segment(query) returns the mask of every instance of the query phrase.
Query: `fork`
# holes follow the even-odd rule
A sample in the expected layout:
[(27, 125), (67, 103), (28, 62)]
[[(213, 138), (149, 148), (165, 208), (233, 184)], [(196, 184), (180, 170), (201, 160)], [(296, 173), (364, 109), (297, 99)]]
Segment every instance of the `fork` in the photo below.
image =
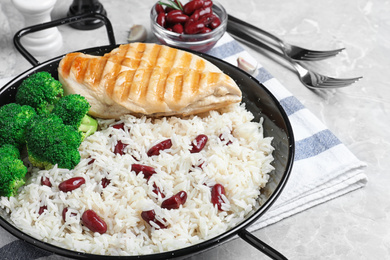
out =
[(273, 48), (269, 46), (245, 32), (239, 27), (235, 26), (229, 26), (227, 30), (232, 36), (236, 38), (252, 45), (258, 47), (265, 49), (285, 59), (290, 62), (290, 63), (296, 71), (298, 75), (301, 82), (307, 87), (311, 89), (324, 89), (345, 87), (352, 84), (357, 81), (363, 77), (345, 78), (336, 78), (323, 75), (308, 69), (298, 62), (289, 57), (284, 55), (277, 51)]
[(266, 31), (246, 22), (239, 19), (231, 15), (228, 15), (228, 22), (227, 26), (229, 27), (237, 25), (242, 25), (241, 29), (252, 30), (257, 33), (260, 33), (261, 36), (265, 36), (274, 41), (268, 42), (279, 48), (285, 55), (294, 60), (301, 61), (299, 60), (308, 61), (315, 61), (325, 59), (336, 55), (346, 48), (341, 48), (339, 49), (322, 51), (306, 49), (301, 47), (289, 44), (285, 42), (276, 36)]

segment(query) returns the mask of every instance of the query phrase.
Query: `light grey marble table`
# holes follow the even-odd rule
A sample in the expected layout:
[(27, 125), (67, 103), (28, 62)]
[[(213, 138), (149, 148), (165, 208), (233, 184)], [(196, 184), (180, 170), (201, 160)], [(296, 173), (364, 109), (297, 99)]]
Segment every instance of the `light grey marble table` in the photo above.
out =
[[(300, 0), (248, 1), (226, 0), (221, 1), (229, 13), (278, 35), (289, 42), (315, 49), (328, 49), (345, 46), (346, 50), (334, 58), (312, 64), (319, 72), (338, 77), (364, 76), (363, 80), (347, 88), (325, 91), (313, 91), (304, 87), (288, 64), (278, 62), (273, 55), (246, 47), (249, 52), (275, 77), (324, 123), (357, 157), (368, 164), (366, 171), (369, 181), (366, 187), (322, 204), (255, 232), (260, 239), (276, 248), (291, 259), (390, 259), (390, 149), (390, 86), (389, 82), (390, 60), (390, 2), (381, 0), (333, 0), (311, 1)], [(0, 78), (15, 76), (31, 67), (13, 47), (12, 38), (15, 32), (23, 27), (23, 18), (8, 0), (0, 0)], [(129, 28), (135, 24), (144, 24), (149, 29), (149, 11), (155, 0), (127, 1), (101, 0), (114, 27), (117, 43), (126, 43)], [(78, 31), (68, 27), (60, 27), (64, 40), (64, 46), (59, 52), (46, 57), (37, 57), (42, 61), (67, 52), (108, 43), (103, 28), (87, 32)], [(195, 256), (189, 259), (269, 259), (241, 239), (235, 239), (212, 250)], [(53, 19), (65, 16), (71, 0), (58, 1), (52, 14)], [(52, 259), (62, 259), (57, 256), (51, 256)]]

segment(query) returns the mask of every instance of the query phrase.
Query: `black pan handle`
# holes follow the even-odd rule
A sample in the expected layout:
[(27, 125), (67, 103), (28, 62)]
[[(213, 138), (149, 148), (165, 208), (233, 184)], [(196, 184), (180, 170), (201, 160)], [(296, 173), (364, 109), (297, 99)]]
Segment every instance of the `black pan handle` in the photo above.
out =
[(87, 13), (79, 15), (72, 16), (40, 24), (27, 27), (18, 31), (15, 35), (13, 39), (14, 44), (16, 48), (22, 55), (22, 56), (34, 66), (39, 64), (38, 60), (29, 52), (22, 46), (21, 42), (21, 38), (26, 35), (35, 32), (62, 25), (66, 24), (70, 24), (78, 22), (82, 20), (91, 19), (98, 19), (104, 22), (107, 32), (110, 46), (115, 46), (116, 42), (114, 34), (112, 25), (108, 18), (102, 14), (91, 12), (92, 13)]
[(245, 229), (243, 229), (238, 232), (238, 234), (243, 240), (247, 242), (254, 247), (268, 256), (272, 259), (277, 260), (287, 260), (287, 258), (277, 251), (262, 241), (260, 240)]

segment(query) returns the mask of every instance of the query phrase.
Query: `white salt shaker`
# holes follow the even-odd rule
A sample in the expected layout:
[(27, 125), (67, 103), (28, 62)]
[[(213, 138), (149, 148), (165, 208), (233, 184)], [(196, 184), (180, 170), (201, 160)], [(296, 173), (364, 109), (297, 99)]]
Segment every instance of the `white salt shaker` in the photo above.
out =
[[(58, 50), (62, 47), (62, 37), (57, 27), (55, 27), (25, 35), (20, 39), (23, 45), (31, 54), (39, 56), (49, 55), (54, 52)], [(16, 8), (21, 12), (25, 19), (25, 27), (35, 25), (51, 21), (51, 17), (50, 14), (57, 0), (12, 0), (12, 2)]]

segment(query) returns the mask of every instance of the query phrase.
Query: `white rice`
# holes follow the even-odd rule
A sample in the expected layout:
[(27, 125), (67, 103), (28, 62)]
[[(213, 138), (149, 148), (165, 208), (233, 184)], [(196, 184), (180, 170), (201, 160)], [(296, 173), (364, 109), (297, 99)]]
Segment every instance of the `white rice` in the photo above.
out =
[[(112, 120), (98, 120), (101, 130), (86, 139), (80, 147), (81, 161), (72, 171), (55, 167), (49, 171), (33, 169), (28, 184), (23, 187), (17, 197), (1, 198), (0, 205), (10, 214), (10, 218), (19, 229), (39, 239), (68, 249), (96, 254), (115, 255), (141, 255), (178, 249), (204, 241), (222, 233), (241, 222), (258, 204), (261, 188), (265, 186), (269, 178), (268, 174), (273, 168), (270, 164), (273, 159), (272, 154), (271, 138), (263, 136), (262, 123), (251, 122), (253, 115), (245, 109), (244, 105), (234, 105), (227, 108), (221, 113), (214, 111), (201, 117), (196, 115), (186, 119), (171, 117), (152, 120), (146, 117), (137, 118), (130, 115), (122, 117), (120, 121), (125, 123), (125, 131), (109, 127), (119, 122)], [(93, 209), (106, 223), (108, 227), (106, 234), (93, 233), (81, 223), (81, 215), (86, 209)], [(159, 207), (164, 199), (153, 192), (153, 182), (157, 185), (167, 198), (183, 190), (187, 192), (187, 202), (178, 209), (169, 210)], [(220, 212), (211, 202), (210, 187), (217, 183), (222, 184), (227, 192)], [(79, 188), (66, 193), (59, 190), (58, 186), (62, 181), (76, 176), (83, 176), (87, 182)], [(157, 173), (152, 175), (148, 183), (141, 173), (137, 175), (130, 170), (133, 163), (148, 165), (154, 167)], [(151, 146), (169, 138), (173, 141), (172, 148), (163, 151), (157, 156), (148, 157), (146, 153)], [(158, 229), (158, 225), (152, 222), (150, 226), (140, 216), (142, 211), (153, 209), (156, 213), (158, 220), (168, 225), (167, 229)], [(191, 141), (199, 134), (208, 135), (208, 141), (204, 149), (199, 153), (190, 153)], [(127, 144), (124, 155), (115, 155), (113, 151), (118, 139)], [(47, 176), (53, 185), (51, 188), (40, 184), (41, 176)], [(112, 181), (105, 189), (101, 184), (101, 179), (106, 177)], [(69, 207), (66, 224), (62, 218), (62, 209)], [(38, 215), (39, 207), (47, 205), (47, 209), (42, 215)], [(92, 158), (96, 159), (93, 164), (88, 164)], [(203, 162), (202, 168), (196, 166)], [(218, 137), (221, 133), (224, 141)], [(70, 217), (71, 212), (77, 215)], [(227, 141), (233, 142), (226, 146)]]

